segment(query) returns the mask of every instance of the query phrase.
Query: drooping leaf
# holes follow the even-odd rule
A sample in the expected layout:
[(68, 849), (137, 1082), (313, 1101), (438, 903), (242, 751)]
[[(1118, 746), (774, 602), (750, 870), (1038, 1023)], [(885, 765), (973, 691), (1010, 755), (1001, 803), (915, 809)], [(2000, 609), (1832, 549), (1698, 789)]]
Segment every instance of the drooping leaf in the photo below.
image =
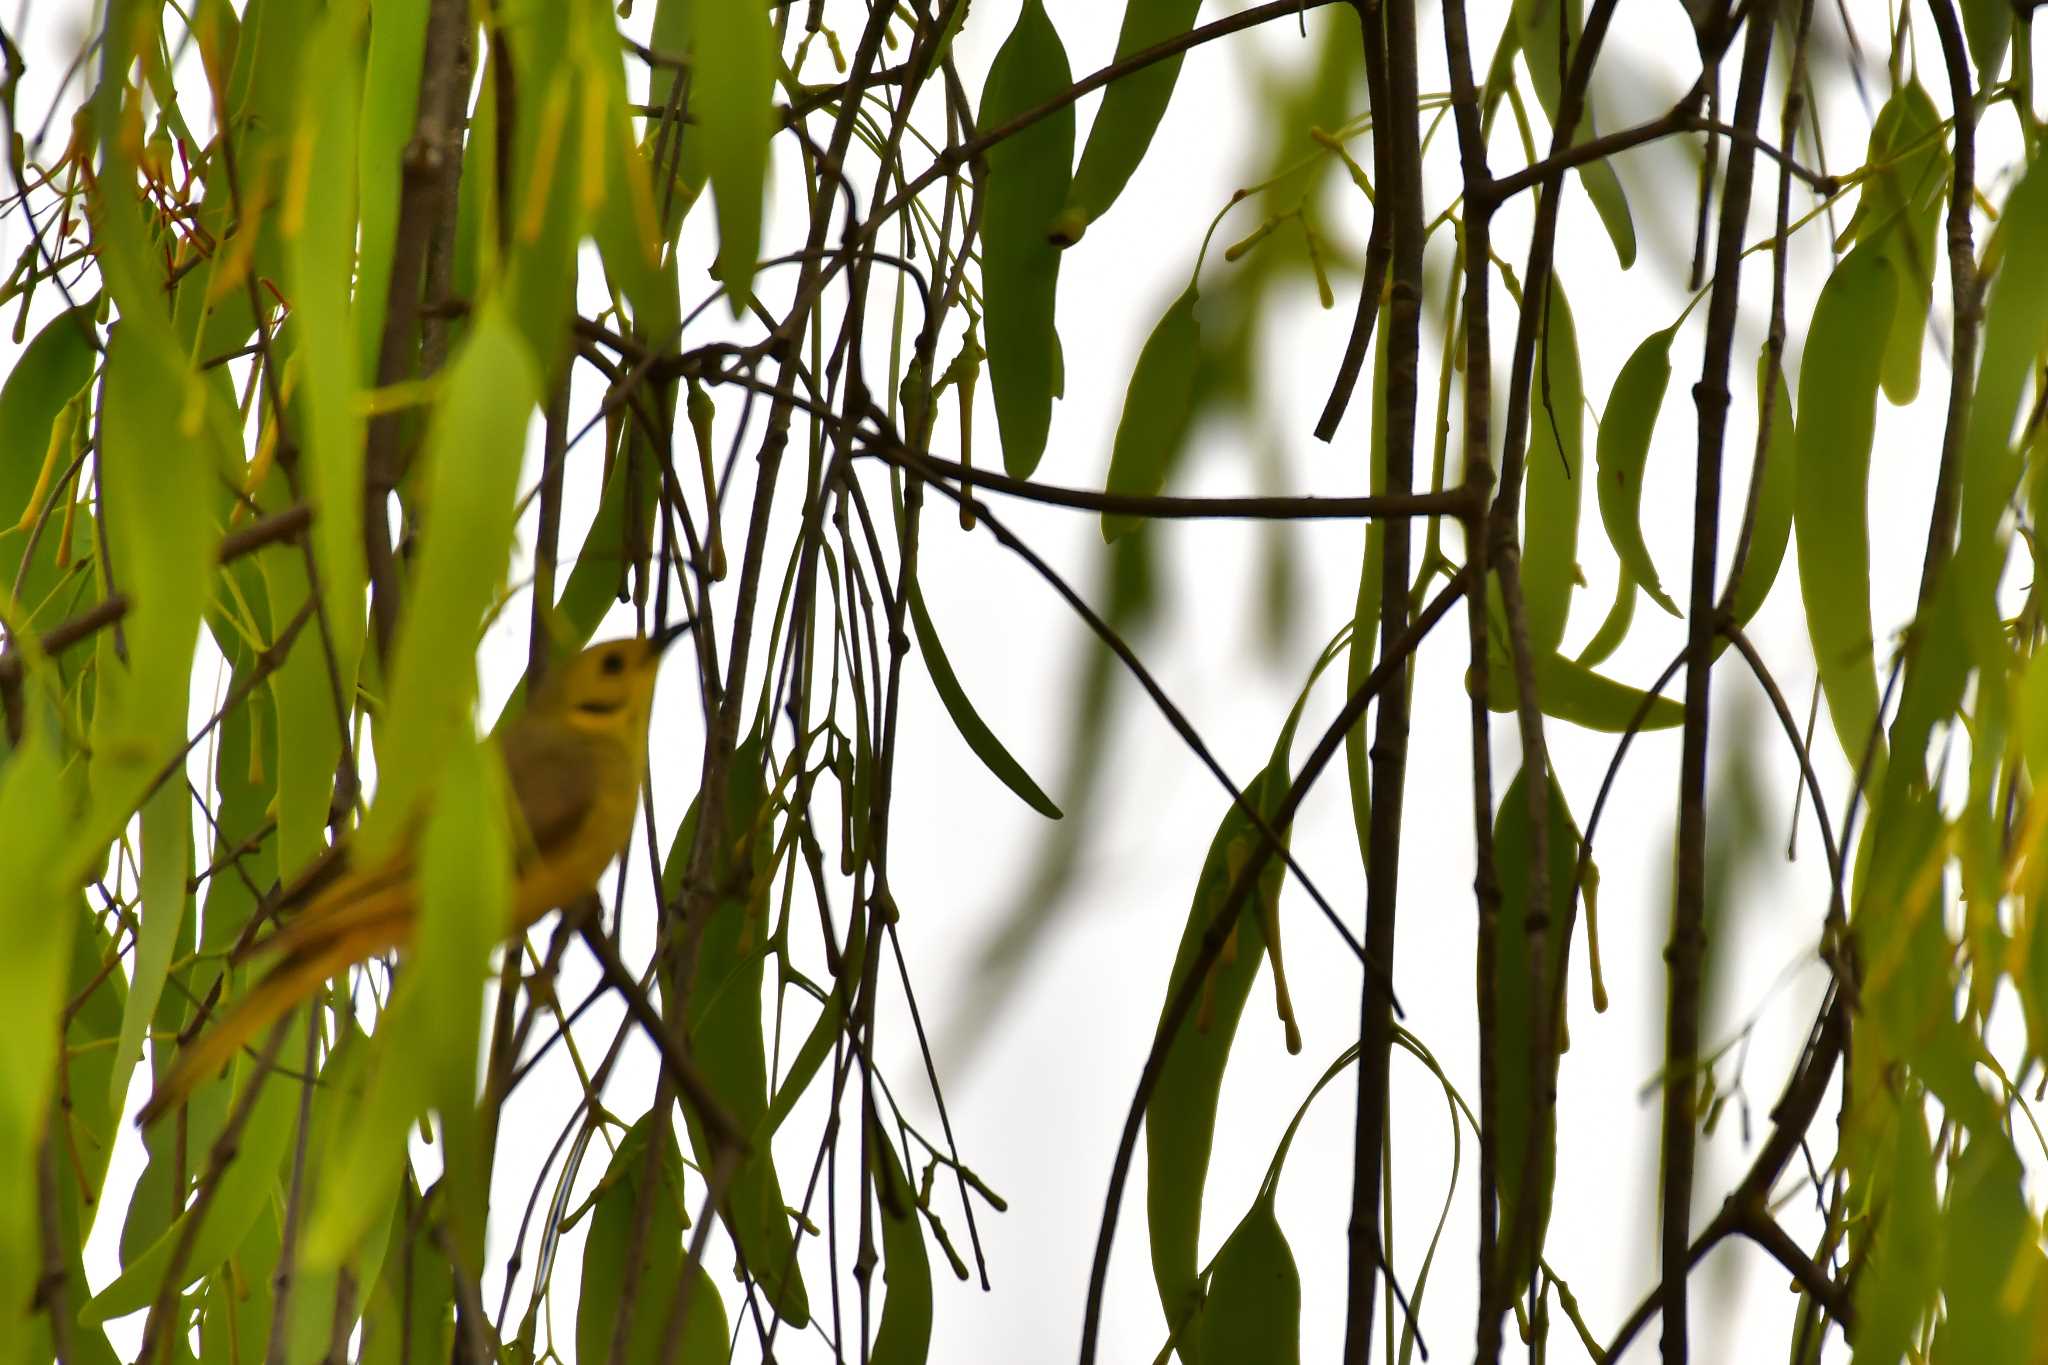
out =
[(934, 1309), (930, 1262), (917, 1205), (917, 1196), (886, 1134), (876, 1132), (870, 1141), (871, 1177), (875, 1184), (883, 1250), (886, 1291), (870, 1357), (871, 1365), (924, 1365), (928, 1356)]
[(1675, 326), (1648, 336), (1625, 362), (1614, 384), (1600, 427), (1596, 448), (1599, 508), (1606, 533), (1621, 562), (1623, 571), (1666, 612), (1676, 617), (1683, 614), (1663, 588), (1643, 535), (1640, 510), (1643, 473), (1657, 418), (1671, 372), (1669, 349), (1676, 332)]
[(1034, 810), (1050, 819), (1061, 819), (1061, 810), (1043, 791), (981, 719), (958, 680), (942, 648), (914, 578), (907, 583), (908, 607), (919, 649), (937, 693), (963, 740), (994, 776)]
[(1199, 1320), (1197, 1359), (1207, 1365), (1260, 1362), (1264, 1365), (1292, 1365), (1299, 1361), (1300, 1275), (1268, 1195), (1258, 1199), (1219, 1251), (1210, 1272), (1208, 1293)]
[(1934, 249), (1949, 168), (1940, 115), (1917, 79), (1901, 87), (1878, 113), (1869, 142), (1867, 164), (1872, 167), (1855, 213), (1843, 234), (1844, 242), (1870, 243), (1890, 260), (1898, 301), (1892, 314), (1882, 369), (1883, 390), (1894, 404), (1910, 403), (1918, 392), (1921, 348), (1931, 304), (1935, 263)]
[[(1179, 448), (1200, 359), (1201, 329), (1195, 313), (1197, 290), (1191, 283), (1160, 319), (1141, 350), (1133, 372), (1118, 425), (1107, 480), (1107, 491), (1114, 494), (1156, 495), (1163, 489), (1169, 463)], [(1101, 523), (1105, 540), (1113, 540), (1141, 523), (1142, 517), (1104, 512)]]
[[(575, 1330), (578, 1360), (610, 1361), (613, 1342), (629, 1305), (632, 1316), (621, 1359), (628, 1365), (662, 1365), (670, 1320), (682, 1285), (687, 1252), (683, 1167), (667, 1110), (642, 1116), (619, 1143), (596, 1193), (583, 1258), (582, 1289), (577, 1302)], [(712, 1365), (727, 1358), (726, 1313), (714, 1282), (700, 1264), (689, 1283), (679, 1358), (683, 1365)], [(629, 1259), (638, 1247), (638, 1274), (629, 1273)], [(661, 1144), (657, 1159), (649, 1162), (649, 1142)], [(637, 1290), (632, 1301), (624, 1297), (630, 1277)]]
[(1794, 508), (1802, 597), (1820, 679), (1838, 738), (1851, 764), (1859, 763), (1879, 721), (1870, 596), (1868, 484), (1877, 390), (1897, 291), (1889, 258), (1866, 243), (1839, 264), (1820, 294), (1809, 333), (1801, 375)]
[[(1799, 451), (1798, 435), (1788, 385), (1781, 371), (1769, 386), (1773, 389), (1769, 442), (1765, 456), (1762, 487), (1756, 498), (1756, 515), (1739, 582), (1730, 604), (1735, 624), (1746, 625), (1761, 608), (1776, 580), (1791, 533)], [(1767, 378), (1768, 350), (1760, 354), (1757, 366), (1757, 408), (1760, 412)]]
[[(1514, 1249), (1523, 1254), (1503, 1261), (1502, 1284), (1525, 1283), (1542, 1248), (1550, 1212), (1555, 1171), (1557, 1134), (1554, 1092), (1563, 1038), (1563, 989), (1580, 837), (1554, 777), (1549, 780), (1547, 841), (1548, 903), (1539, 909), (1531, 904), (1530, 860), (1532, 846), (1526, 770), (1520, 770), (1502, 794), (1494, 825), (1494, 853), (1502, 893), (1492, 996), (1493, 1017), (1499, 1021), (1496, 1061), (1500, 1246), (1505, 1257)], [(1538, 996), (1529, 923), (1539, 913), (1545, 919), (1543, 996)], [(1539, 1009), (1550, 1014), (1553, 1050), (1543, 1058), (1533, 1053)], [(1531, 1239), (1516, 1247), (1517, 1229), (1526, 1226)]]
[[(757, 1131), (767, 1110), (768, 1070), (762, 1019), (762, 998), (768, 917), (765, 879), (775, 855), (762, 741), (750, 737), (733, 754), (724, 805), (725, 837), (719, 841), (709, 880), (722, 891), (706, 923), (697, 951), (694, 981), (685, 995), (664, 981), (670, 1007), (686, 1010), (691, 1050), (712, 1093), (742, 1134)], [(796, 1241), (770, 1149), (764, 1145), (742, 1157), (721, 1213), (756, 1284), (790, 1326), (802, 1327), (809, 1322), (809, 1304), (797, 1257)], [(663, 871), (664, 895), (679, 896), (694, 843), (699, 804), (694, 801), (672, 844)], [(718, 1153), (700, 1114), (686, 1103), (690, 1137), (701, 1166), (710, 1167)]]
[[(1145, 155), (1172, 94), (1183, 59), (1178, 55), (1136, 71), (1108, 86), (1073, 177), (1065, 208), (1051, 231), (1063, 246), (1078, 241), (1089, 224), (1103, 215), (1121, 193)], [(1119, 61), (1182, 34), (1193, 25), (1201, 0), (1127, 0), (1114, 57)]]
[(1562, 285), (1553, 274), (1531, 379), (1523, 556), (1523, 583), (1531, 648), (1538, 657), (1555, 654), (1563, 640), (1573, 592), (1580, 578), (1577, 562), (1578, 535), (1586, 476), (1583, 454), (1584, 397), (1575, 327)]
[(735, 317), (742, 316), (752, 297), (751, 284), (760, 247), (762, 211), (770, 138), (777, 126), (771, 102), (779, 57), (767, 5), (749, 0), (730, 0), (694, 6), (695, 60), (690, 102), (716, 203), (719, 233), (718, 278), (725, 288)]
[[(1202, 985), (1198, 1005), (1171, 1043), (1146, 1112), (1147, 1211), (1154, 1276), (1169, 1326), (1178, 1330), (1200, 1307), (1197, 1242), (1222, 1076), (1264, 948), (1256, 902), (1278, 896), (1284, 865), (1275, 858), (1267, 863), (1233, 930), (1237, 950), (1221, 955)], [(1170, 1001), (1196, 960), (1203, 937), (1237, 873), (1262, 836), (1234, 805), (1224, 816), (1209, 849), (1176, 956), (1165, 999)], [(1243, 788), (1247, 802), (1264, 814), (1273, 811), (1287, 782), (1284, 746), (1277, 761)]]
[[(1547, 119), (1556, 120), (1570, 60), (1581, 33), (1581, 0), (1513, 0), (1513, 31), (1525, 58), (1532, 82)], [(1623, 270), (1632, 266), (1636, 252), (1635, 232), (1625, 194), (1607, 159), (1588, 162), (1578, 168), (1579, 176), (1610, 237)], [(1573, 141), (1576, 146), (1597, 136), (1596, 120), (1589, 95), (1576, 126)]]
[[(1065, 202), (1072, 166), (1075, 116), (1069, 106), (994, 146), (986, 153), (987, 177), (982, 223), (982, 279), (984, 336), (1005, 467), (1012, 476), (1029, 477), (1043, 456), (1053, 403), (1063, 388), (1055, 312), (1060, 252), (1047, 238), (1047, 230)], [(1016, 24), (991, 64), (977, 121), (978, 132), (989, 132), (1053, 97), (1071, 83), (1066, 53), (1042, 0), (1026, 0)]]

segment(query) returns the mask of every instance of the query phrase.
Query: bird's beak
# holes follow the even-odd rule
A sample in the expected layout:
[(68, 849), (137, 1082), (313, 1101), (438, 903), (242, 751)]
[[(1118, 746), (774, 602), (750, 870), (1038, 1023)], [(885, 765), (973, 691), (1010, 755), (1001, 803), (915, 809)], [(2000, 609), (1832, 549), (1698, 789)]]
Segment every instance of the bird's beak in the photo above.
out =
[(686, 618), (678, 622), (658, 630), (648, 638), (654, 653), (658, 656), (672, 643), (694, 627), (694, 618)]

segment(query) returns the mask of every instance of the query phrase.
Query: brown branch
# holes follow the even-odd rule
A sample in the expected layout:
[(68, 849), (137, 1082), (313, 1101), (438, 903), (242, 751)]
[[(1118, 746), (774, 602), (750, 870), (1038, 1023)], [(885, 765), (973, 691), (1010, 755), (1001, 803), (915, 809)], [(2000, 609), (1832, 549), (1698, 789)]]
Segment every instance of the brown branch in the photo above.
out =
[(996, 469), (967, 465), (918, 452), (902, 441), (869, 440), (861, 452), (934, 480), (987, 489), (1034, 502), (1077, 509), (1162, 519), (1196, 520), (1201, 519), (1306, 520), (1460, 516), (1471, 511), (1471, 495), (1463, 488), (1440, 493), (1399, 493), (1351, 497), (1302, 496), (1202, 497), (1128, 494), (1069, 488), (1009, 476)]
[[(1363, 453), (1369, 470), (1373, 443), (1383, 443), (1386, 488), (1395, 498), (1409, 494), (1413, 484), (1423, 274), (1424, 214), (1415, 0), (1392, 0), (1384, 5), (1358, 3), (1367, 72), (1380, 71), (1374, 111), (1374, 152), (1382, 189), (1374, 226), (1391, 219), (1391, 289), (1388, 335), (1386, 430), (1368, 432)], [(1409, 621), (1410, 524), (1397, 517), (1383, 527), (1379, 650), (1390, 659), (1402, 659), (1401, 680), (1378, 697), (1371, 755), (1365, 941), (1366, 959), (1391, 978), (1397, 939), (1398, 879), (1409, 727), (1406, 661), (1396, 650)], [(1388, 992), (1368, 971), (1361, 976), (1359, 1011), (1360, 1070), (1355, 1119), (1352, 1204), (1347, 1233), (1349, 1271), (1344, 1348), (1345, 1365), (1365, 1365), (1371, 1356), (1376, 1274), (1386, 1261), (1380, 1233), (1381, 1185), (1394, 1022)]]
[[(1723, 446), (1730, 398), (1729, 374), (1755, 159), (1753, 145), (1738, 141), (1730, 153), (1723, 189), (1714, 279), (1701, 377), (1692, 391), (1699, 416), (1684, 725), (1682, 741), (1674, 905), (1666, 956), (1669, 980), (1664, 1064), (1661, 1270), (1662, 1357), (1667, 1365), (1685, 1365), (1689, 1358), (1689, 1242), (1698, 1132), (1696, 1069), (1700, 1046), (1703, 964), (1706, 946), (1706, 787)], [(1750, 13), (1734, 118), (1736, 126), (1754, 130), (1759, 120), (1775, 13), (1774, 0), (1763, 0)]]

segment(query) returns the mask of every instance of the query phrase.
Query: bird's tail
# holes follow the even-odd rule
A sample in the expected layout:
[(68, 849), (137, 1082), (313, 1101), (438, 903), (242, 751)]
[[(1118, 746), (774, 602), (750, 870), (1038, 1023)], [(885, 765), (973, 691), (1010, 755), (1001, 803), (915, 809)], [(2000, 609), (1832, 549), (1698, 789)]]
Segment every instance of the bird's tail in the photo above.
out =
[(312, 997), (324, 982), (345, 972), (350, 966), (399, 946), (407, 928), (404, 916), (389, 914), (372, 919), (309, 914), (294, 924), (290, 951), (216, 1024), (186, 1047), (138, 1115), (137, 1123), (146, 1126), (184, 1102), (202, 1084), (220, 1072), (232, 1059), (296, 1006)]

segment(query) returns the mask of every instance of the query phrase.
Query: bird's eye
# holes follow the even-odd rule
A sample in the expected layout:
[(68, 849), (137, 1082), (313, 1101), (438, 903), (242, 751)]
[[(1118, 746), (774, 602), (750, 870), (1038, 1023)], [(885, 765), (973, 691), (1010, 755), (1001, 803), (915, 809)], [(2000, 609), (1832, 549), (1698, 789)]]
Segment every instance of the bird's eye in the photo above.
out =
[(603, 672), (609, 675), (619, 675), (625, 670), (626, 662), (622, 654), (614, 652), (606, 655), (603, 660), (601, 665)]

